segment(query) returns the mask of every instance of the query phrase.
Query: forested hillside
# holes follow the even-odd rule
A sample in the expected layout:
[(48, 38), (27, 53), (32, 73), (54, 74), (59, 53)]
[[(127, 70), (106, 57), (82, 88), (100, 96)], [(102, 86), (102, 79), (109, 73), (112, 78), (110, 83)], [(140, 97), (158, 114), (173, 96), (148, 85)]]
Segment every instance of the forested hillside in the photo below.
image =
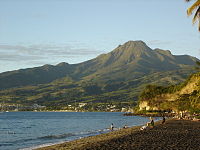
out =
[(90, 105), (116, 103), (130, 103), (131, 105), (138, 100), (138, 96), (145, 86), (149, 84), (167, 85), (172, 84), (177, 84), (185, 80), (191, 73), (195, 72), (194, 67), (197, 60), (196, 58), (186, 55), (179, 55), (181, 56), (172, 55), (170, 51), (158, 49), (153, 50), (147, 46), (143, 41), (129, 41), (124, 44), (119, 46), (108, 54), (103, 54), (91, 60), (77, 64), (61, 63), (55, 66), (51, 65), (46, 65), (39, 67), (6, 72), (0, 74), (0, 102), (12, 105), (16, 105), (17, 104), (25, 106), (29, 106), (34, 104), (38, 104), (49, 108), (62, 109), (66, 108), (69, 105), (75, 105), (75, 103), (86, 103)]

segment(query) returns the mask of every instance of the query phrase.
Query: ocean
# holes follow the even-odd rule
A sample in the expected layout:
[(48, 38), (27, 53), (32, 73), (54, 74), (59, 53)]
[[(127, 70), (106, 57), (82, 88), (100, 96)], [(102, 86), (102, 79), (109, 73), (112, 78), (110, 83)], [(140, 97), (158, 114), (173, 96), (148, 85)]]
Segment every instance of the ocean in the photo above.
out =
[(5, 112), (0, 114), (0, 150), (12, 150), (23, 149), (27, 150), (32, 149), (43, 146), (51, 145), (56, 143), (60, 143), (89, 136), (97, 135), (111, 131), (109, 129), (112, 122), (116, 130), (117, 129), (121, 128), (125, 125), (130, 126), (136, 126), (144, 124), (150, 120), (146, 117), (134, 116), (123, 116), (123, 113), (117, 112)]

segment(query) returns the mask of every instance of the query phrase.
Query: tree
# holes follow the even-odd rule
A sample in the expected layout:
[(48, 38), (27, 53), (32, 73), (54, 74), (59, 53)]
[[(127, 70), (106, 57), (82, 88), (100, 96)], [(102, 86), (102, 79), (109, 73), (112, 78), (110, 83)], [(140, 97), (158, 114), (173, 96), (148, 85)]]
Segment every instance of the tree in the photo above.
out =
[[(197, 22), (199, 23), (198, 26), (198, 30), (200, 31), (200, 0), (196, 0), (196, 1), (192, 6), (187, 9), (187, 12), (188, 16), (192, 15), (192, 14), (196, 9), (195, 15), (194, 13), (193, 21), (192, 19), (193, 24)], [(192, 0), (186, 0), (188, 2)]]

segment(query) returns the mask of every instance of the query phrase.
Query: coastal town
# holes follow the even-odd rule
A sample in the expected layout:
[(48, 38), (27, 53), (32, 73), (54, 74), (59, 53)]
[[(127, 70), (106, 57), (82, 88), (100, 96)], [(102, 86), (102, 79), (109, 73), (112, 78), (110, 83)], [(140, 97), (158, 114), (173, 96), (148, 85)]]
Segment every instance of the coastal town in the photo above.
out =
[(133, 112), (133, 107), (130, 103), (120, 104), (110, 104), (112, 103), (106, 104), (94, 104), (96, 105), (89, 103), (77, 103), (75, 104), (70, 104), (66, 106), (59, 107), (59, 109), (50, 108), (48, 107), (37, 104), (30, 105), (24, 106), (26, 105), (14, 104), (0, 104), (0, 110), (1, 112), (6, 111), (48, 111), (73, 112), (87, 112), (89, 111), (96, 112), (94, 111), (99, 112)]

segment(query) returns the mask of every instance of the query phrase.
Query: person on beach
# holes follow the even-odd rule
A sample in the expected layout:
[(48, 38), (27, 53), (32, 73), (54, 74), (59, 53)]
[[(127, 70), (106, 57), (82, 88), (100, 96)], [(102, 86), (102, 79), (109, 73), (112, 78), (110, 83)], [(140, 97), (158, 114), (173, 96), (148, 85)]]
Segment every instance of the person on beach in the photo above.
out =
[(150, 124), (153, 128), (154, 126), (154, 120), (151, 116), (150, 118)]
[(111, 131), (115, 130), (114, 129), (114, 126), (112, 122), (111, 127)]
[(162, 124), (164, 124), (166, 120), (164, 116), (163, 117)]
[(125, 124), (123, 128), (125, 129), (128, 128), (127, 124), (126, 126)]
[(139, 129), (141, 130), (144, 130), (148, 128), (148, 124), (143, 126)]

